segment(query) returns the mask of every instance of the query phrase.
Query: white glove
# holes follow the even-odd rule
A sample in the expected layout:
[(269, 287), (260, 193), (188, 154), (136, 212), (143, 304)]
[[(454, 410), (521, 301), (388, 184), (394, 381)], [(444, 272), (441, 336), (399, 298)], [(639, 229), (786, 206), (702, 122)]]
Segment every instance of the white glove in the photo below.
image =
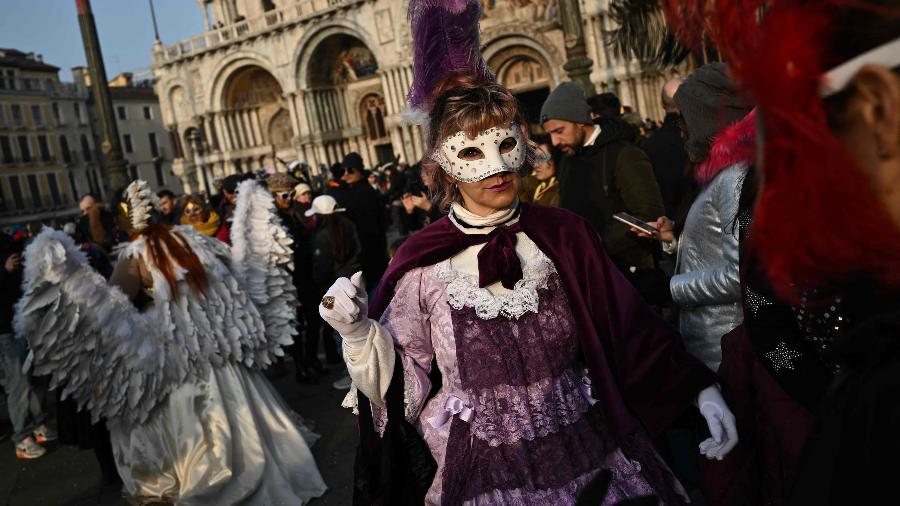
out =
[[(341, 277), (330, 287), (319, 306), (319, 312), (322, 318), (340, 334), (348, 346), (364, 343), (368, 336), (373, 323), (367, 316), (368, 308), (366, 291), (362, 272), (358, 272), (349, 279)], [(333, 306), (329, 309), (325, 304)]]
[(738, 435), (734, 416), (725, 402), (717, 386), (713, 385), (701, 391), (698, 396), (697, 401), (700, 412), (706, 420), (712, 437), (700, 443), (699, 448), (701, 453), (709, 459), (721, 460), (738, 444)]

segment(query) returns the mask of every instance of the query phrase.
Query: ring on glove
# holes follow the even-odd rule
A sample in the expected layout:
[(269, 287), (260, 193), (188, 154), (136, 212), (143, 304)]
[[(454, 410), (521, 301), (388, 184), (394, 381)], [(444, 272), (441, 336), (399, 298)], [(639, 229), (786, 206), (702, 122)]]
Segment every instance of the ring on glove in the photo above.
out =
[(329, 310), (333, 309), (335, 301), (335, 298), (332, 296), (324, 296), (321, 302), (321, 304), (324, 308)]

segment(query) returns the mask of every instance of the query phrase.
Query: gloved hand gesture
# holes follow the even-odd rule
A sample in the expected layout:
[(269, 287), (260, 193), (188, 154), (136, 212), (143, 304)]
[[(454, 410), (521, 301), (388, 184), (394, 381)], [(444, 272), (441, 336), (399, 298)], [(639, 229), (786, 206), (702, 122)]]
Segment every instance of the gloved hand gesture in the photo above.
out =
[(357, 272), (350, 279), (340, 278), (330, 287), (319, 306), (319, 312), (322, 318), (340, 334), (348, 345), (353, 345), (366, 340), (373, 322), (367, 317), (368, 308), (367, 297), (362, 272)]
[(738, 444), (738, 437), (735, 418), (722, 397), (717, 386), (710, 386), (700, 392), (697, 399), (697, 404), (701, 413), (707, 422), (711, 437), (700, 443), (699, 448), (701, 453), (709, 459), (721, 460)]

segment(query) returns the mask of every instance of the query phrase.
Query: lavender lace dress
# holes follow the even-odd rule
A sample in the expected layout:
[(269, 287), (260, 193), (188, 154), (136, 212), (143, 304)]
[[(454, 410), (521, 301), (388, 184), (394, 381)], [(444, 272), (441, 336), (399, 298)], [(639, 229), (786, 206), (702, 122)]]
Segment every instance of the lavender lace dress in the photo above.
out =
[[(406, 416), (425, 438), (439, 467), (425, 502), (431, 505), (573, 505), (580, 490), (604, 468), (612, 471), (613, 479), (605, 505), (625, 498), (651, 494), (661, 495), (664, 504), (680, 503), (680, 487), (644, 439), (623, 446), (611, 439), (594, 404), (584, 367), (579, 362), (576, 329), (561, 282), (550, 260), (529, 240), (533, 252), (523, 263), (524, 277), (513, 291), (495, 295), (477, 286), (477, 278), (453, 270), (449, 261), (407, 272), (398, 285), (394, 297), (380, 322), (391, 332), (404, 365)], [(426, 402), (431, 386), (428, 375), (434, 357), (443, 377), (441, 390)], [(377, 429), (383, 433), (386, 412), (377, 408), (373, 412)]]

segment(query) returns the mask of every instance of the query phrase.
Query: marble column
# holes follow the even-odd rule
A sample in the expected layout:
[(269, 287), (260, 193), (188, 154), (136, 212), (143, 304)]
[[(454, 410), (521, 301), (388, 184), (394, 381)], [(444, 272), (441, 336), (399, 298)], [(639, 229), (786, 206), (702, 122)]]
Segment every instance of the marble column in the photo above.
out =
[(292, 133), (292, 139), (301, 136), (301, 129), (296, 101), (297, 101), (297, 93), (292, 92), (283, 95), (287, 102), (287, 107), (290, 118)]
[(254, 108), (250, 111), (251, 115), (251, 121), (253, 126), (256, 131), (261, 144), (271, 144), (272, 140), (270, 139), (267, 131), (263, 127), (259, 115), (259, 107)]
[(218, 132), (220, 132), (220, 145), (223, 151), (231, 151), (233, 146), (223, 112), (216, 112), (215, 117), (218, 127)]
[(321, 132), (321, 128), (318, 117), (315, 112), (315, 106), (312, 92), (307, 92), (302, 96), (304, 104), (304, 110), (307, 123), (310, 129), (310, 134)]
[(234, 111), (227, 111), (225, 114), (225, 118), (227, 126), (229, 131), (229, 135), (232, 141), (232, 151), (239, 151), (242, 147), (242, 140), (236, 127), (234, 120)]

